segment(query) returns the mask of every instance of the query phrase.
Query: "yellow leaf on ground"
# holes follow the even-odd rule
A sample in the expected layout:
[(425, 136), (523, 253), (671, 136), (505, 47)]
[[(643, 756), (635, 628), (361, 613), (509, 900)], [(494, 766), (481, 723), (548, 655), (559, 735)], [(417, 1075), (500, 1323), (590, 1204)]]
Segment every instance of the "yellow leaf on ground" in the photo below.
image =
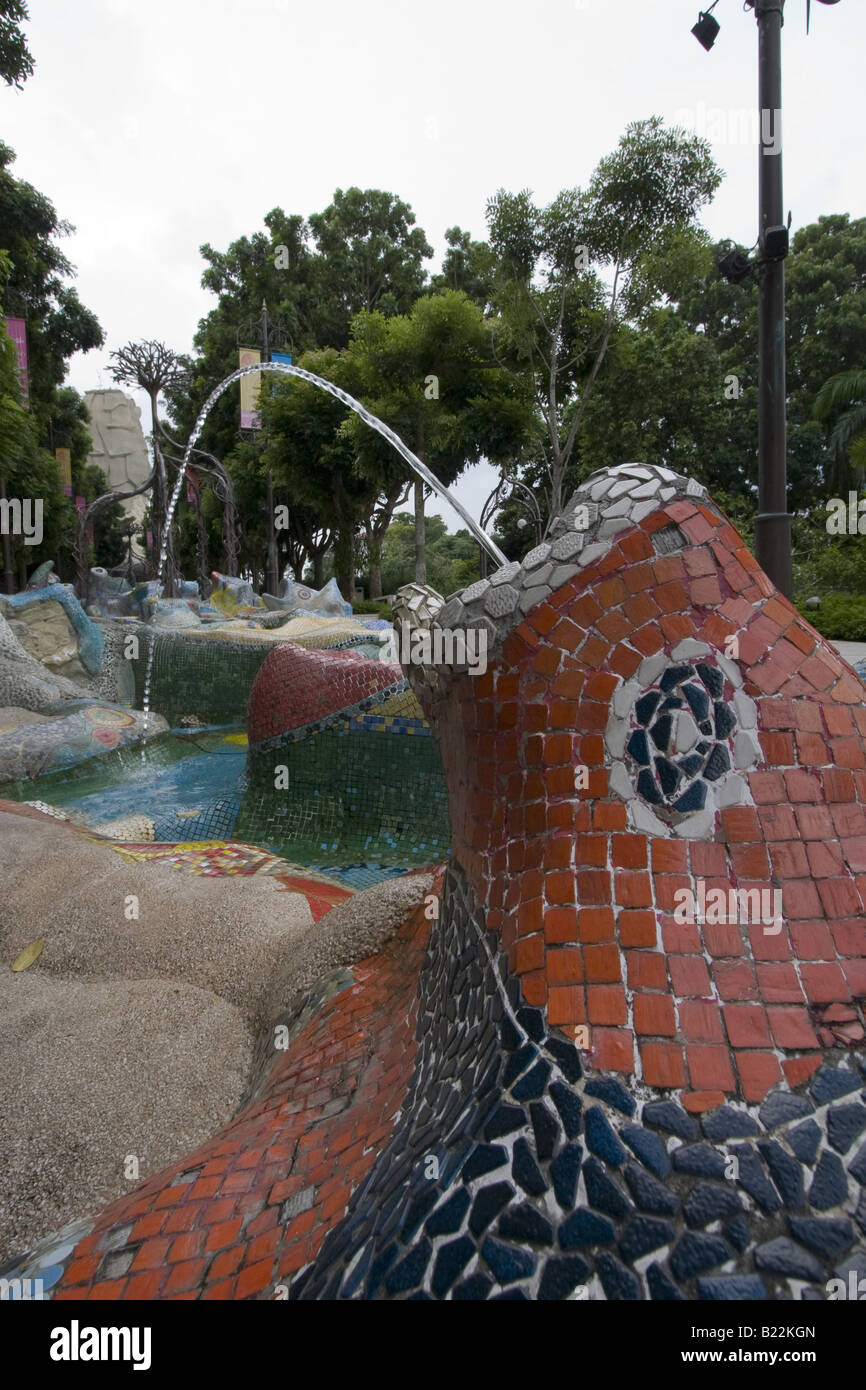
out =
[(25, 970), (31, 966), (42, 953), (44, 944), (41, 938), (30, 943), (18, 956), (11, 967), (13, 972), (19, 972)]

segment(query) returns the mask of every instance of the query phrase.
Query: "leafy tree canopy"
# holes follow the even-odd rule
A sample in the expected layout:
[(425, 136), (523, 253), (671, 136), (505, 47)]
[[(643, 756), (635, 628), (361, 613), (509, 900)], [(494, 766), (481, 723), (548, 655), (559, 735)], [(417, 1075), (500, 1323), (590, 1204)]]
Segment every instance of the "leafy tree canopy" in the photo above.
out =
[(20, 25), (30, 18), (25, 0), (0, 0), (0, 77), (7, 85), (22, 88), (24, 82), (34, 71), (34, 62)]

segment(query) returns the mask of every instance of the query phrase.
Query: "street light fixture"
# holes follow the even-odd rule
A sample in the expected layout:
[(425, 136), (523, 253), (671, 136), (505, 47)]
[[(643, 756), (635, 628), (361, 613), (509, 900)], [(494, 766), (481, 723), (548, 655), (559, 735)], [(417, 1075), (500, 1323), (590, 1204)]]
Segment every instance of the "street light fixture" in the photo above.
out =
[(748, 257), (735, 249), (726, 254), (720, 262), (718, 268), (724, 279), (733, 284), (739, 284), (753, 273), (754, 264)]
[(711, 51), (720, 30), (720, 23), (712, 16), (711, 12), (719, 0), (715, 0), (708, 11), (701, 11), (697, 22), (693, 27), (691, 31), (706, 51)]

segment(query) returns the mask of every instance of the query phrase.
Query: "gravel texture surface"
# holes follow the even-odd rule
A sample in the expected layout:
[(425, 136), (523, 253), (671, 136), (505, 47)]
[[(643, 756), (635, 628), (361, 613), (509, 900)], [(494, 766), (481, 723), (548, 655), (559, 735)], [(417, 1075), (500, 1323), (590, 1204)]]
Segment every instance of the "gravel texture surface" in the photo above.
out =
[(128, 1155), (137, 1157), (140, 1179), (152, 1174), (206, 1139), (230, 1119), (242, 1094), (252, 1052), (252, 1040), (239, 1010), (213, 993), (166, 979), (91, 983), (54, 979), (32, 970), (17, 974), (0, 967), (0, 1251), (0, 1265), (73, 1218), (88, 1215), (137, 1185), (124, 1175)]
[(88, 841), (67, 824), (40, 819), (38, 824), (14, 814), (0, 812), (0, 962), (9, 966), (24, 946), (39, 936), (46, 943), (37, 967), (40, 973), (96, 980), (115, 978), (167, 978), (212, 991), (241, 1010), (250, 1029), (269, 1023), (286, 996), (298, 943), (313, 922), (304, 896), (282, 891), (269, 875), (205, 877), (157, 863), (127, 863), (109, 847)]
[[(127, 1155), (138, 1157), (140, 1178), (158, 1171), (227, 1124), (249, 1090), (254, 1056), (273, 1034), (273, 1021), (329, 971), (376, 953), (432, 886), (430, 874), (386, 881), (338, 905), (315, 926), (304, 896), (284, 891), (267, 874), (205, 878), (158, 863), (128, 864), (107, 845), (89, 842), (69, 825), (29, 810), (0, 816), (0, 1265), (72, 1219), (89, 1215), (136, 1184), (123, 1173)], [(44, 941), (43, 953), (27, 971), (14, 973), (9, 968), (21, 950), (38, 937)], [(133, 897), (138, 900), (138, 920), (127, 917)]]
[(419, 874), (384, 881), (356, 895), (333, 908), (306, 937), (292, 960), (283, 1000), (287, 1001), (298, 994), (311, 988), (319, 976), (337, 966), (348, 965), (377, 953), (430, 890), (433, 880), (431, 874)]

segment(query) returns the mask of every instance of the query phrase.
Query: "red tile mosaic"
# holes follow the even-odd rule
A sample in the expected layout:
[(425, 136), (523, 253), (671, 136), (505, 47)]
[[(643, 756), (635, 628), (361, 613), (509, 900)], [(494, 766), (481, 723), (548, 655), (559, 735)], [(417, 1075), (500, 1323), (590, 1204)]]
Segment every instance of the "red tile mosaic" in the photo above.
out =
[[(261, 1094), (223, 1132), (106, 1209), (98, 1219), (96, 1232), (81, 1241), (53, 1296), (68, 1299), (274, 1298), (277, 1285), (310, 1261), (326, 1231), (340, 1219), (351, 1194), (373, 1162), (404, 1097), (414, 1058), (416, 989), (430, 928), (421, 906), (375, 959), (355, 966), (357, 984), (338, 993), (298, 1035), (275, 1065)], [(136, 1215), (127, 1243), (135, 1250), (128, 1279), (100, 1280), (101, 1242)], [(218, 1170), (213, 1177), (176, 1185), (179, 1174), (198, 1169)], [(307, 1075), (316, 1089), (307, 1100), (298, 1100)], [(333, 1100), (341, 1101), (340, 1112), (332, 1114)]]

